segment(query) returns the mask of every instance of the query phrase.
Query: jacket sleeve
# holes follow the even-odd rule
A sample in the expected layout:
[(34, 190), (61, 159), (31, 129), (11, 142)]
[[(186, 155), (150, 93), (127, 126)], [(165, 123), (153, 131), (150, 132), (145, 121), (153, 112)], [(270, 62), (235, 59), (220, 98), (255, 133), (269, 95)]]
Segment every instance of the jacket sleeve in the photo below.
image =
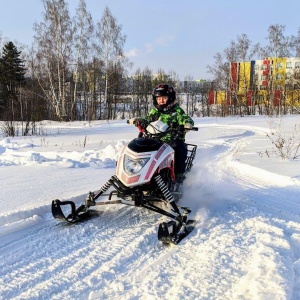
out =
[(159, 116), (158, 111), (156, 109), (152, 108), (145, 117), (141, 118), (139, 118), (141, 122), (145, 124), (146, 125), (147, 125), (152, 122), (158, 120)]
[(188, 123), (192, 125), (194, 125), (194, 123), (193, 119), (184, 112), (183, 109), (179, 108), (177, 110), (177, 120), (179, 125), (184, 125)]

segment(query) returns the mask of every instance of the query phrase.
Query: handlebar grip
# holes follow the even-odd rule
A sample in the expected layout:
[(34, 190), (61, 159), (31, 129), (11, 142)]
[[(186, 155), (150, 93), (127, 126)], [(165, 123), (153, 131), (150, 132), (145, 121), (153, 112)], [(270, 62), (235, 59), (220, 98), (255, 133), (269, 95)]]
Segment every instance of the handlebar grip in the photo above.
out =
[(182, 127), (182, 130), (191, 131), (198, 131), (198, 127), (186, 128)]
[[(134, 126), (137, 122), (137, 120), (134, 120), (133, 124)], [(128, 123), (126, 124), (130, 124), (130, 120), (125, 121)]]

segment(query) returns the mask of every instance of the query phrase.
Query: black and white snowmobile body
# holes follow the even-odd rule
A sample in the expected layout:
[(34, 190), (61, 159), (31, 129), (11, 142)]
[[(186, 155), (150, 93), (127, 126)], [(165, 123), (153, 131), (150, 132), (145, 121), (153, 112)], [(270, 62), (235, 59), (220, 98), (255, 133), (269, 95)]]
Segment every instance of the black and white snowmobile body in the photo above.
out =
[[(191, 212), (189, 208), (178, 206), (176, 203), (182, 195), (180, 187), (181, 183), (176, 182), (174, 171), (174, 151), (172, 147), (166, 143), (163, 142), (159, 139), (173, 130), (184, 130), (179, 128), (170, 128), (164, 123), (160, 121), (156, 121), (149, 124), (143, 131), (142, 137), (135, 138), (122, 149), (117, 162), (116, 173), (102, 186), (97, 194), (90, 192), (87, 197), (85, 203), (76, 209), (75, 204), (71, 201), (52, 200), (52, 213), (55, 218), (71, 223), (75, 223), (89, 217), (92, 211), (91, 207), (110, 204), (121, 204), (132, 205), (145, 208), (156, 212), (171, 218), (171, 221), (160, 224), (158, 232), (158, 239), (164, 243), (172, 243), (177, 244), (186, 236), (190, 233), (194, 226), (194, 221), (188, 220), (188, 216)], [(186, 162), (186, 173), (191, 169), (193, 160), (196, 153), (196, 145), (187, 144), (188, 154)], [(108, 191), (109, 191), (108, 200), (95, 202)], [(66, 216), (63, 207), (71, 207), (70, 213)], [(199, 129), (194, 127), (193, 130)]]

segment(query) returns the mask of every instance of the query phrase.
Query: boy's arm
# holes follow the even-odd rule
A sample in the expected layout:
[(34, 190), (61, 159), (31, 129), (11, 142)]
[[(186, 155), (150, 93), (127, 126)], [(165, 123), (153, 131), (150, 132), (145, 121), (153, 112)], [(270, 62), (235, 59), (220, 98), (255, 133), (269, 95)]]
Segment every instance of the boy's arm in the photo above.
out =
[(152, 108), (145, 117), (141, 118), (137, 118), (141, 121), (140, 122), (145, 124), (146, 125), (147, 125), (152, 122), (157, 120), (158, 118), (158, 111), (156, 109)]
[(133, 124), (137, 124), (137, 121), (140, 125), (141, 123), (143, 127), (145, 127), (150, 123), (158, 119), (157, 114), (157, 110), (153, 108), (154, 109), (151, 109), (145, 117), (130, 118), (129, 123), (133, 125)]
[(188, 124), (192, 125), (189, 127), (193, 127), (194, 126), (194, 122), (192, 118), (188, 115), (180, 108), (178, 112), (177, 111), (178, 115), (178, 121), (179, 125), (184, 125)]

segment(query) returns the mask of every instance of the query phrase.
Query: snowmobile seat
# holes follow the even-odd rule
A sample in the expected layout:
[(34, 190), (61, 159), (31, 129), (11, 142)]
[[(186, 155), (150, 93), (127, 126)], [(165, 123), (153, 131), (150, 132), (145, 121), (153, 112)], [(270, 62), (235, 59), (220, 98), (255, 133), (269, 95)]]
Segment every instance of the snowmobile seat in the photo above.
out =
[(143, 138), (135, 138), (135, 139), (131, 141), (128, 145), (128, 147), (129, 149), (138, 153), (148, 152), (152, 151), (156, 151), (162, 146), (163, 142), (159, 141), (159, 140)]

